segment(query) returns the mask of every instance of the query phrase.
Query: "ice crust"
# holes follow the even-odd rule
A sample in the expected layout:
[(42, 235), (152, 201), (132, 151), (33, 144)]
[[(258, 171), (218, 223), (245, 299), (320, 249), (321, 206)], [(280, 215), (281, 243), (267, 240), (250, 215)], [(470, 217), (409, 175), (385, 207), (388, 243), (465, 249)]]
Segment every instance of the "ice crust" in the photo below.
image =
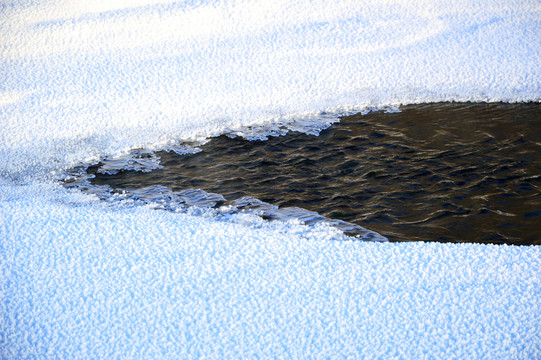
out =
[[(189, 152), (214, 135), (227, 134), (263, 138), (292, 128), (315, 133), (342, 113), (397, 107), (401, 104), (440, 101), (540, 101), (541, 95), (541, 7), (537, 1), (290, 1), (101, 1), (40, 0), (31, 2), (3, 1), (0, 13), (0, 359), (172, 358), (442, 358), (541, 359), (541, 248), (465, 244), (457, 245), (411, 243), (385, 244), (350, 241), (334, 228), (324, 225), (310, 227), (294, 221), (269, 222), (250, 214), (224, 214), (160, 211), (133, 201), (101, 201), (110, 197), (106, 186), (91, 197), (55, 184), (67, 169), (109, 159), (105, 171), (116, 171), (133, 158), (134, 151), (150, 152), (159, 149)], [(160, 165), (150, 157), (137, 163), (141, 170)]]
[[(179, 191), (174, 191), (164, 186), (151, 186), (135, 189), (113, 189), (106, 185), (93, 185), (89, 180), (95, 175), (89, 175), (83, 169), (75, 169), (63, 182), (66, 187), (83, 191), (88, 194), (96, 195), (99, 199), (111, 202), (129, 202), (147, 206), (156, 209), (177, 212), (185, 212), (191, 214), (204, 214), (208, 216), (212, 216), (217, 220), (231, 221), (231, 215), (235, 215), (240, 213), (256, 215), (267, 220), (287, 222), (294, 222), (312, 227), (328, 226), (341, 231), (348, 236), (347, 240), (356, 240), (386, 242), (387, 238), (376, 232), (367, 229), (356, 224), (334, 219), (327, 218), (315, 212), (297, 207), (279, 207), (251, 197), (244, 197), (229, 201), (219, 194), (207, 192), (200, 189), (187, 189)], [(73, 173), (79, 170), (81, 173)]]

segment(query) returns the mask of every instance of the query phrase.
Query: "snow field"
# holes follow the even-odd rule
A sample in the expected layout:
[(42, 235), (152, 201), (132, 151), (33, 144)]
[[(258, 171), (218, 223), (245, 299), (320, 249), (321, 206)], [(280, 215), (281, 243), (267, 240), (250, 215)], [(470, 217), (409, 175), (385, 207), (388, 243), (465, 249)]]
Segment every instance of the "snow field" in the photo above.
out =
[(53, 198), (42, 202), (24, 198), (1, 203), (0, 211), (5, 222), (2, 228), (2, 358), (186, 358), (307, 357), (422, 358), (531, 359), (539, 357), (541, 350), (538, 329), (541, 317), (539, 308), (541, 253), (538, 247), (518, 247), (464, 244), (411, 243), (389, 244), (337, 241), (334, 231), (321, 229), (314, 235), (301, 225), (291, 223), (286, 226), (255, 219), (233, 223), (139, 207), (125, 207), (118, 209), (73, 195), (74, 206)]

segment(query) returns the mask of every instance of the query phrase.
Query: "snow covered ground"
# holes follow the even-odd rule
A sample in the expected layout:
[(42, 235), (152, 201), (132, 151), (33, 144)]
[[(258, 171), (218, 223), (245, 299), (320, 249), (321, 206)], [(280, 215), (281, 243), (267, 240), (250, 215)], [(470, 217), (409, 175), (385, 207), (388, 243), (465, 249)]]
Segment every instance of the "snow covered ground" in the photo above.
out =
[(160, 211), (132, 204), (112, 204), (60, 187), (55, 180), (71, 166), (125, 153), (134, 148), (159, 149), (256, 124), (263, 125), (291, 119), (314, 119), (317, 115), (432, 101), (537, 101), (541, 100), (541, 5), (536, 1), (233, 1), (51, 1), (4, 1), (0, 6), (0, 359), (59, 358), (236, 358), (257, 357), (448, 358), (541, 359), (541, 248), (466, 244), (456, 245), (415, 243), (387, 244), (346, 241), (333, 228), (310, 228), (298, 223), (267, 222), (247, 215), (232, 216), (229, 220)]

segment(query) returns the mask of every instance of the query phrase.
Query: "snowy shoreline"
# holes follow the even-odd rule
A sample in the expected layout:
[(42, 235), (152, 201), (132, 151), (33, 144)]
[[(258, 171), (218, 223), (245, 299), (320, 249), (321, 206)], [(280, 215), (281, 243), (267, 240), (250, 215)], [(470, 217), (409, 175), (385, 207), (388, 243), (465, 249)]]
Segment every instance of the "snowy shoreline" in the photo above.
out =
[[(192, 357), (235, 357), (268, 356), (269, 352), (296, 357), (356, 356), (374, 358), (392, 356), (410, 358), (451, 355), (459, 357), (490, 358), (535, 358), (539, 353), (539, 303), (541, 256), (540, 247), (517, 247), (470, 244), (398, 243), (388, 244), (336, 241), (337, 234), (329, 229), (310, 229), (298, 224), (279, 225), (249, 218), (244, 226), (241, 216), (234, 222), (216, 222), (208, 218), (170, 213), (137, 206), (112, 208), (101, 202), (79, 194), (28, 197), (41, 189), (20, 189), (20, 198), (0, 202), (2, 217), (2, 330), (1, 341), (4, 358), (29, 358), (33, 355), (46, 358), (123, 357), (152, 358), (176, 358), (180, 353)], [(45, 188), (40, 190), (49, 194), (63, 191)]]

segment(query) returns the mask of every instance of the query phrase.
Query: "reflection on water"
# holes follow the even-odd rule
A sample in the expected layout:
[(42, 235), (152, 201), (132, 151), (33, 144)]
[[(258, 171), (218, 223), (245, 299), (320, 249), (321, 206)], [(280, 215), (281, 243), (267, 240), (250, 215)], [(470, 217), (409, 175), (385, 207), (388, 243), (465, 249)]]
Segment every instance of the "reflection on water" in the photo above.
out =
[(346, 117), (317, 136), (293, 132), (264, 141), (248, 141), (241, 138), (218, 137), (203, 146), (200, 153), (180, 156), (172, 152), (158, 152), (163, 168), (148, 172), (124, 171), (111, 175), (96, 173), (97, 167), (89, 168), (96, 176), (92, 183), (99, 185), (108, 184), (114, 188), (137, 188), (154, 185), (163, 185), (175, 191), (195, 188), (223, 195), (228, 200), (249, 196), (279, 206), (295, 206), (318, 212), (327, 217), (352, 222), (378, 232), (393, 241), (423, 241), (540, 244), (541, 220), (541, 108), (539, 103), (521, 104), (499, 104), (439, 103), (403, 106), (400, 113), (374, 113)]

